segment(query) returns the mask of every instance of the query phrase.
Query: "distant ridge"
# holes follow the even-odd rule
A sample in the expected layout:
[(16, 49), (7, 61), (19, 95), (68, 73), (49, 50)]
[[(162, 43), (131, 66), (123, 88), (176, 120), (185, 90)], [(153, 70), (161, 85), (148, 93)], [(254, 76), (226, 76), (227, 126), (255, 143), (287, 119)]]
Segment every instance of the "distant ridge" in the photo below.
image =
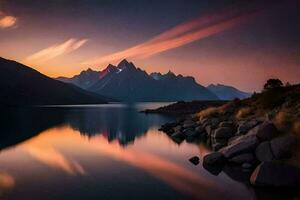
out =
[(43, 105), (66, 104), (80, 104), (103, 103), (107, 103), (104, 99), (97, 95), (90, 92), (84, 90), (73, 85), (67, 84), (50, 78), (29, 67), (14, 61), (5, 59), (0, 57), (0, 68), (1, 72), (0, 77), (0, 105)]
[(131, 62), (124, 59), (116, 66), (110, 64), (103, 71), (94, 71), (89, 69), (71, 78), (60, 77), (56, 79), (67, 83), (71, 83), (86, 90), (103, 95), (112, 97), (123, 101), (134, 102), (142, 101), (140, 102), (155, 101), (178, 101), (182, 100), (186, 101), (197, 100), (218, 100), (217, 96), (203, 86), (197, 83), (193, 77), (185, 77), (181, 75), (176, 75), (170, 71), (166, 74), (156, 73), (149, 74), (137, 67)]
[(224, 85), (220, 84), (211, 84), (206, 88), (218, 96), (219, 99), (224, 100), (232, 100), (236, 98), (243, 99), (247, 98), (251, 96), (251, 93), (244, 92), (239, 90), (238, 89), (231, 86)]

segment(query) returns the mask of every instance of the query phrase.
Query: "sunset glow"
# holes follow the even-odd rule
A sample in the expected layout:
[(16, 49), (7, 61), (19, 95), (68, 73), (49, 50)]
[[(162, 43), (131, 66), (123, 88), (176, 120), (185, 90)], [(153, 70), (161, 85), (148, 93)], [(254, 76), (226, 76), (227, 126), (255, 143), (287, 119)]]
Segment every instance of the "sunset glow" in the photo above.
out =
[[(64, 76), (69, 77), (73, 76), (88, 68), (96, 70), (102, 70), (109, 64), (116, 64), (125, 57), (147, 72), (160, 72), (165, 73), (170, 70), (177, 74), (194, 76), (198, 83), (205, 85), (216, 83), (231, 85), (246, 91), (259, 91), (266, 80), (272, 76), (293, 83), (299, 82), (300, 73), (299, 66), (300, 62), (299, 49), (297, 44), (299, 32), (297, 21), (299, 4), (294, 1), (259, 1), (209, 4), (199, 1), (194, 1), (189, 4), (185, 4), (180, 1), (174, 1), (166, 9), (157, 2), (150, 4), (130, 4), (113, 2), (101, 3), (63, 3), (58, 1), (54, 3), (46, 2), (44, 6), (30, 2), (0, 0), (0, 53), (2, 57), (18, 61), (30, 66), (42, 73), (52, 77)], [(47, 12), (38, 12), (46, 8)], [(157, 15), (153, 17), (153, 9)], [(136, 11), (140, 16), (133, 15)]]

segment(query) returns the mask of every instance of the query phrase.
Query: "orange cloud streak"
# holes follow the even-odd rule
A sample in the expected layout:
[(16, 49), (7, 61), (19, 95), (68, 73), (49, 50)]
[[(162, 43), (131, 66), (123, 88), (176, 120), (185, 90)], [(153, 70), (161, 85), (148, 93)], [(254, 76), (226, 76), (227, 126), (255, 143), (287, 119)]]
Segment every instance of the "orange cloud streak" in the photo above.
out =
[(5, 16), (1, 18), (0, 19), (0, 28), (7, 28), (11, 27), (15, 25), (17, 21), (17, 18), (13, 16)]
[(122, 51), (98, 58), (84, 62), (83, 64), (94, 65), (98, 65), (126, 58), (139, 57), (143, 58), (185, 45), (190, 43), (210, 36), (224, 31), (244, 22), (245, 22), (251, 17), (257, 14), (257, 10), (256, 12), (253, 11), (249, 13), (241, 15), (239, 10), (235, 10), (231, 8), (232, 9), (225, 9), (218, 13), (215, 13), (198, 18), (179, 25), (169, 30), (164, 32), (153, 38), (141, 44)]
[(49, 60), (62, 55), (65, 54), (69, 53), (76, 50), (85, 44), (88, 40), (89, 39), (84, 39), (80, 40), (72, 38), (66, 41), (61, 44), (56, 44), (49, 47), (31, 55), (26, 58), (25, 61), (31, 63), (31, 62), (44, 61)]

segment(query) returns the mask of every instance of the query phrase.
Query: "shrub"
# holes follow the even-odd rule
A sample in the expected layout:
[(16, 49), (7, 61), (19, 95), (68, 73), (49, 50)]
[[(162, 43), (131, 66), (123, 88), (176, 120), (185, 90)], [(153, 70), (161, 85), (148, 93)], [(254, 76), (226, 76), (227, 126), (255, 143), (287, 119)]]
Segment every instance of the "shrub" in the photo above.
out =
[(283, 84), (281, 80), (277, 79), (271, 79), (267, 80), (267, 81), (264, 86), (264, 90), (274, 89), (275, 88), (279, 88), (283, 86)]
[(281, 112), (278, 112), (275, 116), (273, 120), (273, 122), (277, 128), (282, 130), (284, 131), (288, 131), (286, 130), (290, 129), (290, 126), (293, 120), (293, 118), (291, 114), (287, 112), (283, 111), (279, 111)]
[(242, 107), (244, 108), (240, 108), (236, 114), (236, 116), (235, 114), (236, 119), (241, 119), (246, 117), (250, 115), (251, 113), (252, 115), (252, 109), (249, 107)]
[(296, 121), (293, 126), (293, 130), (295, 134), (296, 133), (299, 137), (300, 135), (300, 121)]
[(260, 106), (264, 109), (272, 109), (283, 104), (285, 101), (285, 97), (284, 92), (285, 92), (284, 88), (278, 88), (276, 89), (272, 89), (268, 91), (261, 93), (257, 100), (258, 101), (254, 103), (259, 106)]
[(213, 116), (217, 116), (219, 113), (219, 108), (215, 107), (211, 107), (209, 108), (208, 108), (199, 112), (197, 115), (197, 117), (199, 117), (201, 119), (207, 118)]

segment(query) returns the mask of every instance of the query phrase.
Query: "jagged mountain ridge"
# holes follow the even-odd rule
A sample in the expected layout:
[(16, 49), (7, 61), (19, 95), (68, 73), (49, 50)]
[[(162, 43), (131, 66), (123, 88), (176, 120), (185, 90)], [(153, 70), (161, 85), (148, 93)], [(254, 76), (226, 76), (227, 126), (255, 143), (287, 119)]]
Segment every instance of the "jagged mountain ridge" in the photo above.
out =
[(71, 78), (58, 78), (58, 80), (74, 84), (80, 87), (99, 94), (112, 97), (124, 101), (138, 102), (139, 101), (176, 101), (183, 100), (187, 101), (196, 100), (216, 100), (219, 98), (203, 86), (197, 83), (193, 77), (186, 77), (169, 72), (167, 74), (153, 73), (149, 75), (148, 73), (138, 68), (132, 63), (124, 59), (116, 66), (110, 64), (107, 68), (99, 72), (90, 70), (90, 74), (98, 74), (98, 80), (91, 84), (91, 80), (80, 74)]

